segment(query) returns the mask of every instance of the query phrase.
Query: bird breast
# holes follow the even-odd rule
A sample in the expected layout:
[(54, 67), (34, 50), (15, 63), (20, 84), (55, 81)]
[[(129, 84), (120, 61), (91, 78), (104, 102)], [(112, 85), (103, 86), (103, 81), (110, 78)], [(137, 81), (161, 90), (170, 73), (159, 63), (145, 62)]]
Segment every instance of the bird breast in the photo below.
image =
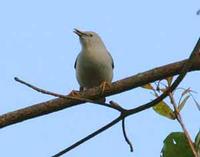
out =
[(102, 52), (98, 51), (100, 52), (81, 52), (78, 57), (77, 65), (76, 70), (76, 76), (78, 81), (81, 87), (88, 88), (94, 87), (100, 85), (103, 81), (110, 82), (112, 81), (113, 74), (112, 63), (110, 56), (106, 52)]

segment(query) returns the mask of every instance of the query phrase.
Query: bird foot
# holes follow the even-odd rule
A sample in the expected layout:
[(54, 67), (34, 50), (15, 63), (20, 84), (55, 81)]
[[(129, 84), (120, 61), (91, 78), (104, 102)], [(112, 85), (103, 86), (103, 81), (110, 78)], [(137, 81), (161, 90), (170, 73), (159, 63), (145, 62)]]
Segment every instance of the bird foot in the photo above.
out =
[(110, 87), (111, 84), (105, 81), (100, 84), (101, 91), (101, 95), (104, 93), (105, 89)]
[(72, 90), (69, 94), (69, 96), (76, 97), (81, 97), (80, 93), (78, 93), (80, 92), (76, 90)]

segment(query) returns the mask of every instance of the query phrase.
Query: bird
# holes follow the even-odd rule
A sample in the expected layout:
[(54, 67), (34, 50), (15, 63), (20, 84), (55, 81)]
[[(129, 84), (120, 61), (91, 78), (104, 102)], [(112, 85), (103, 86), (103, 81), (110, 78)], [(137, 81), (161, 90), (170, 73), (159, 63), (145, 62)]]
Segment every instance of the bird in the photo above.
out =
[[(107, 49), (103, 41), (99, 35), (95, 32), (89, 31), (82, 31), (78, 29), (75, 28), (74, 31), (75, 34), (78, 35), (80, 42), (81, 46), (81, 50), (77, 57), (75, 61), (74, 67), (76, 71), (76, 78), (80, 86), (80, 91), (84, 90), (98, 86), (102, 86), (102, 92), (104, 91), (105, 85), (107, 85), (111, 84), (113, 77), (114, 62), (112, 57), (108, 50)], [(105, 102), (105, 98), (101, 98), (104, 100)]]

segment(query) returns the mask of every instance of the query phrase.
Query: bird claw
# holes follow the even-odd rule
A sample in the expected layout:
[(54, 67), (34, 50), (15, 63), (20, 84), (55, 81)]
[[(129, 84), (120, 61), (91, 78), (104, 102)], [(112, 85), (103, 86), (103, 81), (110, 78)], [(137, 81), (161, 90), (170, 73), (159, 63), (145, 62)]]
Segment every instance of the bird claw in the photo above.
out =
[(101, 95), (103, 95), (103, 94), (105, 90), (105, 89), (110, 87), (110, 83), (109, 83), (105, 81), (100, 84), (101, 91)]
[(69, 96), (76, 97), (80, 97), (80, 95), (79, 91), (75, 90), (72, 90), (69, 94)]

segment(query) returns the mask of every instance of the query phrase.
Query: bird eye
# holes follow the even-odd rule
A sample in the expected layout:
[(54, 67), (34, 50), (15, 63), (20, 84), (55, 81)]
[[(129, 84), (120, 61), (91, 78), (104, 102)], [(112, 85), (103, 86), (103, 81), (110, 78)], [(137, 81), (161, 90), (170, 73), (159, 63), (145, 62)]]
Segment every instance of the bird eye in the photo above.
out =
[(93, 37), (93, 34), (89, 34), (90, 37)]

